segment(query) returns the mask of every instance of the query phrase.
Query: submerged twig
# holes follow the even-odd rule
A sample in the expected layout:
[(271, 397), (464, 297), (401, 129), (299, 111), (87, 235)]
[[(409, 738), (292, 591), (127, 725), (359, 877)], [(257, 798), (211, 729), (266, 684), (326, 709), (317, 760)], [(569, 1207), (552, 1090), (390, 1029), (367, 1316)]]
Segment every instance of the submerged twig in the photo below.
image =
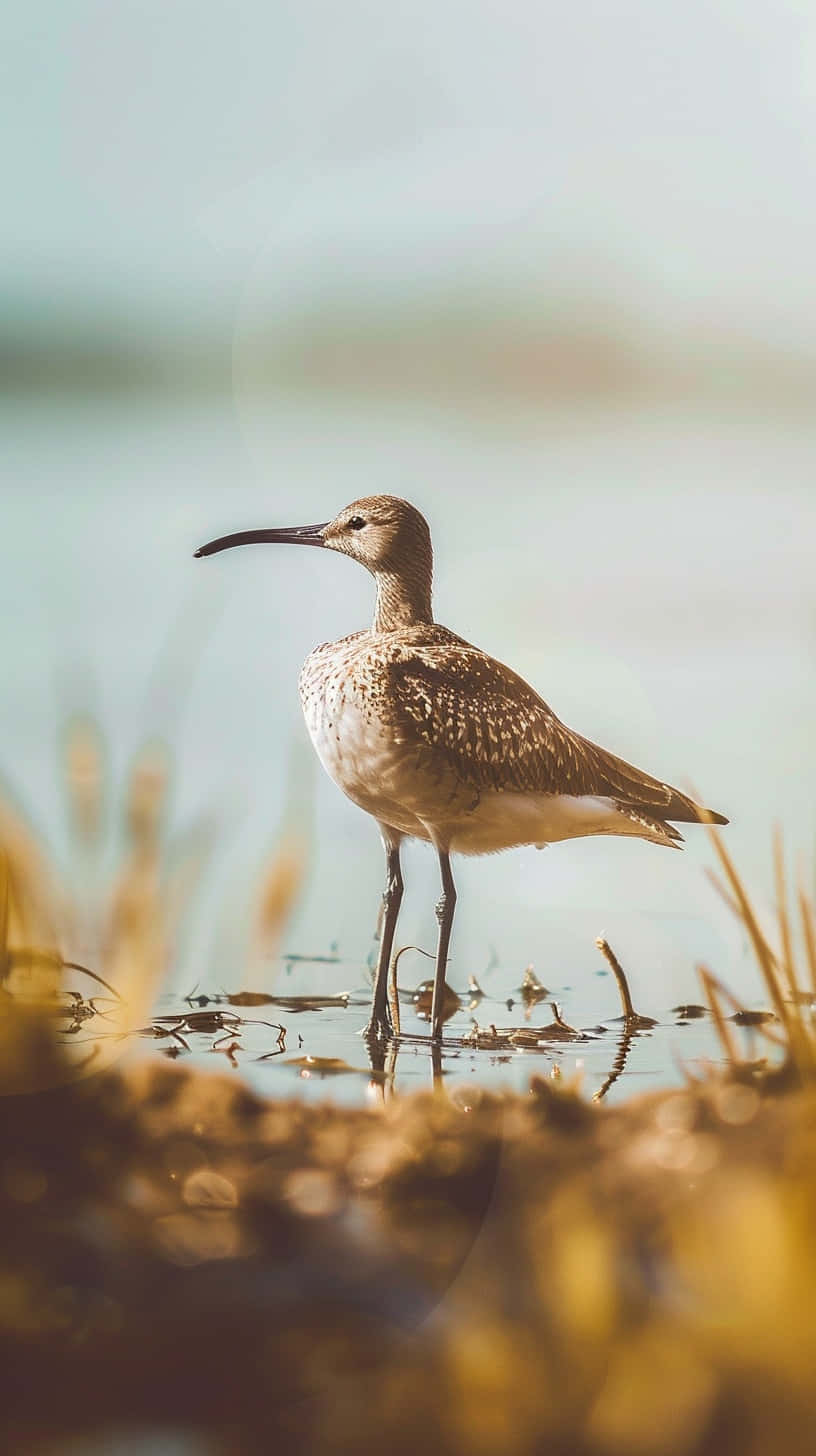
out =
[[(563, 1018), (560, 1006), (555, 1000), (551, 1000), (550, 1004), (554, 1019), (552, 1026), (572, 1035), (577, 1036), (581, 1035), (575, 1028), (566, 1023)], [(550, 1031), (550, 1028), (545, 1029)]]
[(415, 950), (422, 954), (426, 954), (419, 947), (407, 945), (402, 947), (392, 956), (388, 971), (387, 994), (394, 1035), (398, 1037), (401, 1033), (401, 1027), (397, 973), (399, 960), (406, 951)]
[[(280, 1055), (286, 1051), (286, 1027), (281, 1024), (277, 1024), (278, 1037), (277, 1038), (277, 1047), (275, 1051), (264, 1054), (255, 1059), (258, 1061), (262, 1061), (273, 1058)], [(273, 1023), (266, 1023), (274, 1028), (277, 1025)]]
[(623, 1009), (623, 1020), (630, 1029), (649, 1029), (657, 1024), (654, 1018), (643, 1016), (636, 1012), (633, 1005), (626, 975), (620, 963), (608, 942), (604, 937), (598, 937), (595, 942), (607, 961), (615, 977), (620, 996)]
[(401, 1032), (401, 1027), (397, 973), (399, 960), (406, 951), (414, 951), (430, 959), (434, 959), (432, 954), (415, 945), (407, 945), (400, 948), (393, 956), (389, 966), (387, 987), (389, 1007), (395, 1036), (399, 1036)]
[(593, 1096), (592, 1102), (600, 1102), (623, 1073), (634, 1038), (636, 1028), (624, 1020), (624, 1025), (618, 1045), (612, 1067), (603, 1084)]

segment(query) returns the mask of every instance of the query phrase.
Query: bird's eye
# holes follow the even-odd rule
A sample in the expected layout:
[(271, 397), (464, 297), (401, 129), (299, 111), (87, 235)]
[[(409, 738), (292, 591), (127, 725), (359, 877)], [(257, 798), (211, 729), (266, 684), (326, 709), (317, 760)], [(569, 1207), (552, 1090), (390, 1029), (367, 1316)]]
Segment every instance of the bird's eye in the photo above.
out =
[(359, 530), (363, 528), (367, 522), (360, 516), (355, 516), (348, 521), (348, 527), (352, 530)]

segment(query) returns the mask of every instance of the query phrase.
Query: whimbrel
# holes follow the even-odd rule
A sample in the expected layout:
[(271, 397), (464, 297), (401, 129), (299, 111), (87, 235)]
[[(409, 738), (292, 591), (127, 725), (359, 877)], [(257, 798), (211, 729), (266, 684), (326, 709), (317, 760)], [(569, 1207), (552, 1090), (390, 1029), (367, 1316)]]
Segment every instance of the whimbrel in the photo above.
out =
[(414, 506), (394, 496), (376, 495), (354, 501), (329, 522), (311, 526), (243, 531), (210, 541), (195, 553), (198, 557), (250, 543), (293, 543), (338, 551), (363, 564), (375, 578), (377, 594), (372, 628), (317, 647), (305, 661), (299, 680), (300, 699), (310, 736), (324, 768), (348, 797), (377, 820), (385, 851), (387, 870), (377, 967), (368, 1036), (380, 1040), (393, 1034), (387, 991), (388, 970), (403, 889), (399, 847), (404, 837), (414, 837), (432, 843), (440, 861), (442, 893), (436, 908), (438, 934), (431, 1022), (432, 1039), (441, 1037), (446, 967), (456, 896), (450, 861), (451, 853), (475, 854), (598, 834), (635, 836), (660, 845), (678, 847), (682, 837), (671, 821), (728, 823), (722, 815), (701, 808), (679, 790), (635, 768), (567, 727), (522, 677), (434, 621), (432, 610), (432, 548), (428, 523)]

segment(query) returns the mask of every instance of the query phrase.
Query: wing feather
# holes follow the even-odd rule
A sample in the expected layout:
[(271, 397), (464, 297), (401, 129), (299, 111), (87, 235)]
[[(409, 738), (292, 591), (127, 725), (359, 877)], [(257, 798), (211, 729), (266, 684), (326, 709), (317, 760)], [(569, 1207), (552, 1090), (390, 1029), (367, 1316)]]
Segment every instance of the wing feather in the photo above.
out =
[[(459, 778), (473, 789), (601, 796), (657, 820), (696, 821), (710, 813), (671, 786), (638, 769), (568, 728), (519, 675), (454, 635), (436, 627), (442, 639), (411, 647), (389, 663), (389, 694), (398, 734), (405, 740), (443, 754)], [(727, 822), (721, 815), (711, 814), (713, 822)]]

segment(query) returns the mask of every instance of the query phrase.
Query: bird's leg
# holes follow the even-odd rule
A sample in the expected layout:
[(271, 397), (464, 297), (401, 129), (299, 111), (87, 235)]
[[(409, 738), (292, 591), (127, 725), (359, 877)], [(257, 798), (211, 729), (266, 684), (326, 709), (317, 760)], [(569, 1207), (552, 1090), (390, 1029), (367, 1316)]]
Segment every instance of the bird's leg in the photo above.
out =
[(440, 850), (439, 859), (442, 882), (442, 894), (436, 906), (436, 915), (439, 927), (431, 1016), (431, 1036), (435, 1042), (441, 1038), (445, 992), (445, 975), (451, 931), (456, 901), (456, 892), (451, 870), (449, 852)]
[(396, 925), (403, 893), (403, 882), (400, 863), (399, 842), (385, 839), (387, 874), (382, 906), (380, 942), (373, 994), (371, 1016), (365, 1033), (368, 1038), (385, 1039), (393, 1035), (393, 1026), (388, 1001), (388, 973)]

